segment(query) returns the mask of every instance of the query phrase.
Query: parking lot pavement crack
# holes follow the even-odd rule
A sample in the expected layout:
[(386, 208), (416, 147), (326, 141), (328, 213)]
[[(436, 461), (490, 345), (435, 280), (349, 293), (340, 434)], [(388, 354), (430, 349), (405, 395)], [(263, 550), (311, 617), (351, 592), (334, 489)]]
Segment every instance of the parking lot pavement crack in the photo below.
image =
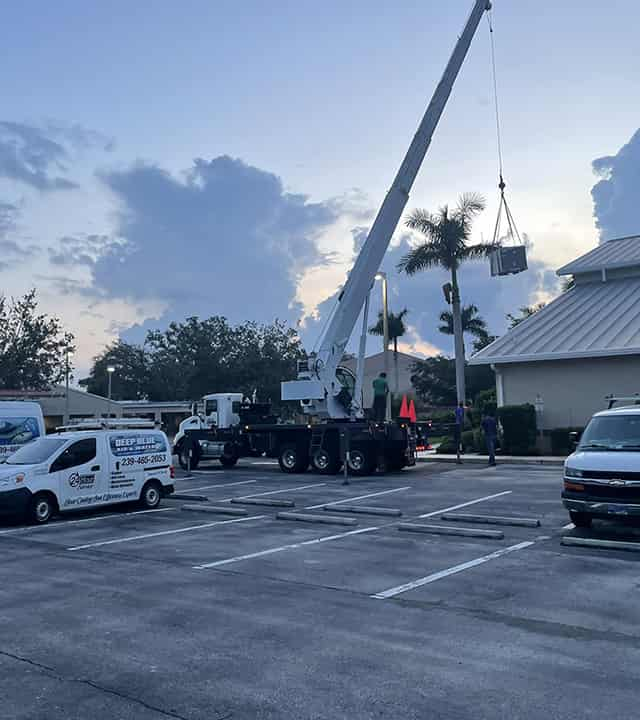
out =
[[(180, 714), (172, 710), (167, 710), (154, 705), (141, 699), (115, 689), (103, 686), (93, 681), (84, 678), (64, 675), (59, 672), (52, 667), (8, 651), (0, 650), (0, 656), (17, 662), (26, 664), (35, 669), (46, 674), (51, 677), (62, 682), (71, 682), (87, 686), (99, 692), (114, 696), (126, 701), (137, 705), (162, 716), (176, 720), (191, 720), (191, 718)], [(219, 715), (211, 716), (210, 720), (228, 720), (234, 714), (226, 710), (225, 714)]]

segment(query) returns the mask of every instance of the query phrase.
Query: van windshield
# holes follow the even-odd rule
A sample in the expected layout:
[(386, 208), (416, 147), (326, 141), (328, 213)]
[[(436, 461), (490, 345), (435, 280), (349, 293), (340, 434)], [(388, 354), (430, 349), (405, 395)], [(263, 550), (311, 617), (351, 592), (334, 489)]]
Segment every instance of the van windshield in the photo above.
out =
[(583, 434), (579, 446), (578, 450), (640, 450), (640, 414), (629, 414), (596, 417), (591, 420)]
[(46, 461), (60, 449), (65, 445), (67, 439), (53, 438), (40, 438), (22, 447), (7, 458), (6, 463), (10, 465), (23, 465), (38, 464)]

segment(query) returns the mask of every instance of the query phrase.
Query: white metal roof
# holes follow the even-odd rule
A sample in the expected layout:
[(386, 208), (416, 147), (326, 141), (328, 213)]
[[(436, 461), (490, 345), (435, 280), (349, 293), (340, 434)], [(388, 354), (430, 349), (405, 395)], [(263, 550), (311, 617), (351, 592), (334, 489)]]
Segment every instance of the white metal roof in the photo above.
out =
[(601, 244), (591, 251), (562, 267), (557, 272), (558, 276), (571, 275), (602, 270), (633, 266), (640, 266), (640, 236), (631, 236), (606, 242)]
[(637, 277), (622, 280), (578, 285), (566, 292), (472, 357), (470, 364), (509, 363), (640, 354), (640, 282)]

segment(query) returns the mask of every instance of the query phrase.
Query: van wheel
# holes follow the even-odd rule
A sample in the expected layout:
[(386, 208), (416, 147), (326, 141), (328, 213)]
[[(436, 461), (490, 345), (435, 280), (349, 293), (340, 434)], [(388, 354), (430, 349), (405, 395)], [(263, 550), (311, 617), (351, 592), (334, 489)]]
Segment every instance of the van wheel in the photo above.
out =
[(306, 472), (309, 462), (308, 451), (300, 448), (295, 444), (286, 444), (280, 450), (278, 460), (281, 471), (287, 473), (301, 473)]
[(52, 494), (45, 492), (39, 492), (31, 500), (28, 510), (28, 521), (34, 524), (46, 524), (57, 511), (57, 502)]
[(569, 512), (570, 518), (574, 525), (578, 528), (590, 528), (592, 524), (593, 517), (586, 513), (571, 511)]
[(234, 455), (232, 456), (223, 456), (219, 457), (221, 465), (225, 468), (230, 468), (234, 467), (237, 463), (239, 458)]
[(161, 484), (156, 481), (150, 481), (145, 484), (142, 490), (140, 498), (140, 502), (143, 507), (147, 509), (154, 509), (159, 506), (162, 496)]

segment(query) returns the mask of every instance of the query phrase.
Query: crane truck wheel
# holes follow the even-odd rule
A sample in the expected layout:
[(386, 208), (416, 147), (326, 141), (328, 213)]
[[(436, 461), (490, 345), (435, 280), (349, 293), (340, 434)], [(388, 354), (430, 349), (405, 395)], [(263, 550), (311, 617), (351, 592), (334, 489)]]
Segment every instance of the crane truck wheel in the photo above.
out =
[(309, 461), (308, 452), (302, 449), (295, 444), (287, 444), (281, 447), (278, 457), (278, 460), (281, 471), (287, 473), (303, 473), (308, 469)]
[(367, 451), (366, 449), (354, 449), (349, 452), (348, 468), (350, 473), (357, 476), (364, 476), (373, 474), (375, 472), (376, 464), (375, 453), (371, 450)]
[(219, 457), (221, 465), (225, 468), (229, 468), (234, 467), (237, 463), (239, 458), (236, 456), (223, 456)]
[(200, 454), (198, 445), (190, 441), (186, 440), (182, 442), (177, 450), (179, 466), (184, 470), (193, 470), (197, 468), (200, 460)]
[(319, 448), (314, 453), (311, 462), (313, 469), (318, 473), (326, 475), (336, 474), (340, 469), (342, 464), (337, 456), (336, 456), (329, 450), (325, 448)]

